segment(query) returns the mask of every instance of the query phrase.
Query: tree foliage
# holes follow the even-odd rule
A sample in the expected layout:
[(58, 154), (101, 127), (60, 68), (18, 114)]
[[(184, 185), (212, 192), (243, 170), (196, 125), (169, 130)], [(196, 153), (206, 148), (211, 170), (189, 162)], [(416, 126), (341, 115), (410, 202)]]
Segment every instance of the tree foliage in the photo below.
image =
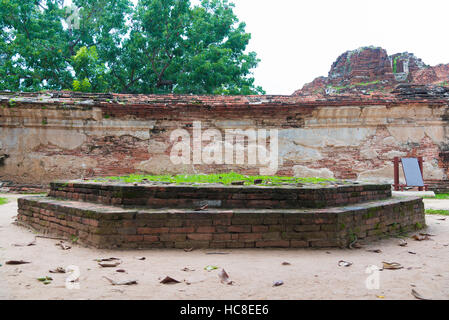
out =
[(203, 0), (200, 5), (193, 6), (189, 0), (139, 0), (135, 6), (130, 0), (73, 0), (73, 4), (79, 9), (79, 26), (66, 23), (74, 12), (64, 6), (64, 0), (0, 0), (0, 90), (23, 91), (55, 90), (72, 89), (78, 91), (136, 93), (184, 93), (207, 94), (263, 94), (262, 88), (255, 86), (252, 71), (259, 63), (256, 53), (246, 51), (251, 35), (245, 32), (245, 24), (239, 21), (233, 11), (234, 5), (226, 0)]

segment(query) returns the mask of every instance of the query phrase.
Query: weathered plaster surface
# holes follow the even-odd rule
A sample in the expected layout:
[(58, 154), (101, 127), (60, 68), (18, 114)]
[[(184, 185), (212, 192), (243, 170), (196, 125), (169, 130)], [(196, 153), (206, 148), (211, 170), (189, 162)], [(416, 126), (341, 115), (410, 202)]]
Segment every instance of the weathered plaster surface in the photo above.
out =
[(442, 102), (417, 103), (404, 101), (370, 103), (353, 101), (336, 103), (322, 102), (307, 103), (284, 97), (250, 97), (243, 101), (241, 97), (194, 97), (158, 96), (125, 98), (112, 96), (125, 102), (116, 103), (87, 99), (84, 104), (82, 97), (70, 104), (56, 99), (47, 99), (42, 102), (35, 98), (21, 101), (12, 106), (0, 98), (0, 153), (9, 156), (0, 163), (0, 181), (41, 184), (58, 179), (143, 173), (159, 174), (224, 172), (234, 170), (250, 174), (258, 174), (258, 168), (247, 164), (231, 165), (173, 165), (169, 157), (173, 144), (170, 140), (171, 131), (181, 128), (190, 132), (194, 121), (201, 121), (203, 129), (217, 129), (224, 133), (225, 129), (279, 129), (279, 174), (357, 179), (382, 182), (391, 182), (393, 178), (392, 160), (395, 156), (404, 157), (424, 156), (425, 178), (433, 180), (446, 180), (449, 172), (449, 142), (447, 128), (447, 105)]

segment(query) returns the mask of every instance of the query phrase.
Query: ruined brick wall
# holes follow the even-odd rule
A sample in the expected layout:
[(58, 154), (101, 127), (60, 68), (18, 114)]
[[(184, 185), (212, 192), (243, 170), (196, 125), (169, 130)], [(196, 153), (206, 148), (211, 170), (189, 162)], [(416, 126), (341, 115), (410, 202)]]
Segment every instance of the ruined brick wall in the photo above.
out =
[(2, 159), (0, 166), (0, 182), (44, 185), (53, 180), (138, 173), (160, 174), (228, 172), (232, 170), (250, 174), (259, 174), (258, 166), (245, 165), (173, 165), (169, 158), (173, 144), (170, 140), (170, 133), (177, 128), (191, 131), (193, 122), (200, 121), (203, 129), (215, 128), (223, 132), (227, 129), (277, 129), (279, 133), (279, 175), (316, 176), (384, 182), (391, 182), (393, 175), (393, 157), (423, 156), (425, 176), (428, 180), (445, 181), (449, 172), (448, 115), (447, 102), (436, 100), (404, 100), (394, 98), (376, 99), (346, 99), (327, 101), (309, 101), (303, 97), (272, 96), (242, 97), (149, 96), (103, 95), (76, 95), (72, 93), (0, 95), (0, 152)]
[(107, 205), (118, 205), (126, 207), (145, 206), (152, 208), (189, 208), (193, 210), (207, 204), (209, 208), (247, 208), (262, 209), (266, 208), (279, 209), (312, 208), (323, 208), (331, 206), (338, 206), (386, 199), (391, 197), (391, 188), (388, 184), (350, 185), (318, 189), (314, 188), (284, 187), (214, 186), (151, 186), (115, 185), (103, 183), (83, 183), (79, 182), (71, 183), (56, 182), (51, 184), (51, 189), (48, 196), (53, 198), (92, 202)]
[(226, 211), (220, 210), (201, 212), (177, 210), (154, 210), (125, 209), (83, 202), (64, 201), (51, 198), (34, 197), (19, 199), (18, 222), (37, 231), (69, 238), (75, 238), (82, 244), (103, 249), (120, 248), (255, 248), (279, 247), (283, 248), (330, 247), (345, 247), (355, 240), (369, 241), (420, 229), (425, 225), (424, 207), (422, 199), (414, 198), (401, 199), (393, 198), (377, 202), (372, 202), (340, 208), (301, 210), (261, 210), (247, 209)]

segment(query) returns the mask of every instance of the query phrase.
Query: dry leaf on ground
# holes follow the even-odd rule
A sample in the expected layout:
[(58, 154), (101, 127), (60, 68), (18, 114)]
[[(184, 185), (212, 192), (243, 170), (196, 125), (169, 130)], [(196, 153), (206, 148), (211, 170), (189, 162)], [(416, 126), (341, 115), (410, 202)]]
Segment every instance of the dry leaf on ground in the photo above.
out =
[(51, 273), (62, 273), (60, 274), (66, 273), (66, 272), (65, 268), (59, 267), (58, 268), (51, 270), (48, 271)]
[(160, 282), (160, 283), (165, 284), (174, 284), (179, 283), (181, 282), (168, 276), (167, 276), (161, 281)]
[(378, 249), (374, 249), (372, 250), (367, 250), (367, 252), (378, 253), (382, 253), (382, 250)]
[(423, 235), (419, 234), (421, 235), (416, 235), (412, 236), (413, 239), (417, 241), (421, 241), (430, 240), (430, 237), (426, 235)]
[(116, 261), (120, 261), (121, 259), (113, 257), (109, 258), (96, 259), (93, 261), (102, 262), (107, 262)]
[(405, 239), (401, 239), (400, 238), (399, 243), (398, 245), (404, 247), (408, 245), (407, 241), (403, 240)]
[(396, 270), (401, 269), (404, 267), (400, 264), (395, 262), (382, 262), (383, 264), (383, 269)]
[(29, 262), (21, 260), (9, 260), (11, 261), (6, 261), (5, 264), (8, 265), (16, 265), (29, 264), (32, 262)]
[(229, 285), (233, 285), (234, 282), (233, 281), (229, 279), (229, 276), (223, 268), (219, 273), (218, 275), (222, 283)]
[(121, 261), (104, 261), (97, 263), (102, 267), (107, 267), (105, 268), (112, 267), (110, 268), (115, 267), (116, 267), (121, 264)]
[(114, 280), (104, 276), (104, 278), (108, 280), (111, 284), (115, 286), (120, 285), (136, 285), (138, 284), (137, 280), (133, 280), (117, 281)]
[(195, 269), (191, 269), (187, 267), (184, 268), (180, 270), (186, 272), (191, 272), (195, 271)]
[(412, 289), (411, 292), (413, 296), (417, 299), (422, 300), (432, 300), (430, 299), (425, 298), (419, 294), (416, 290)]
[(279, 281), (277, 281), (273, 283), (273, 287), (281, 286), (285, 283), (281, 280)]
[(12, 244), (12, 246), (17, 247), (22, 247), (35, 246), (36, 244), (36, 240), (31, 241), (33, 242), (26, 243), (22, 243)]
[(347, 261), (341, 260), (338, 262), (338, 266), (343, 267), (341, 266), (345, 267), (348, 267), (352, 265), (354, 263)]
[(60, 248), (63, 250), (67, 250), (71, 249), (71, 246), (66, 245), (64, 242), (65, 241), (61, 241), (58, 243), (54, 245), (61, 247)]

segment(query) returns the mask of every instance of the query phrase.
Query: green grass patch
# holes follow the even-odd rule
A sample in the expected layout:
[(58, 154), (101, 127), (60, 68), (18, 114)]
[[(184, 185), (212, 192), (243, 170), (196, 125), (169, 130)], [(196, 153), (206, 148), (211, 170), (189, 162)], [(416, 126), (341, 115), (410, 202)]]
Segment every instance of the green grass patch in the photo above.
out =
[(140, 183), (144, 181), (159, 182), (164, 182), (178, 184), (219, 184), (229, 185), (233, 182), (241, 181), (245, 181), (245, 185), (254, 185), (256, 180), (262, 180), (264, 184), (273, 185), (273, 186), (285, 184), (316, 184), (325, 186), (329, 184), (333, 184), (338, 180), (334, 179), (310, 178), (289, 177), (271, 176), (249, 176), (231, 172), (232, 173), (201, 175), (202, 174), (188, 175), (139, 175), (133, 174), (125, 176), (106, 177), (93, 180), (95, 182), (113, 182), (136, 183)]
[(8, 203), (8, 199), (4, 198), (0, 198), (0, 205), (2, 205)]
[(422, 197), (425, 199), (440, 199), (444, 200), (445, 199), (449, 199), (449, 194), (436, 194), (435, 197)]
[(397, 72), (397, 63), (400, 57), (401, 56), (398, 56), (394, 58), (393, 65), (393, 73), (396, 74)]
[(426, 209), (425, 212), (426, 214), (433, 215), (448, 215), (449, 217), (449, 210), (440, 210)]
[(436, 194), (435, 199), (449, 199), (449, 194)]

